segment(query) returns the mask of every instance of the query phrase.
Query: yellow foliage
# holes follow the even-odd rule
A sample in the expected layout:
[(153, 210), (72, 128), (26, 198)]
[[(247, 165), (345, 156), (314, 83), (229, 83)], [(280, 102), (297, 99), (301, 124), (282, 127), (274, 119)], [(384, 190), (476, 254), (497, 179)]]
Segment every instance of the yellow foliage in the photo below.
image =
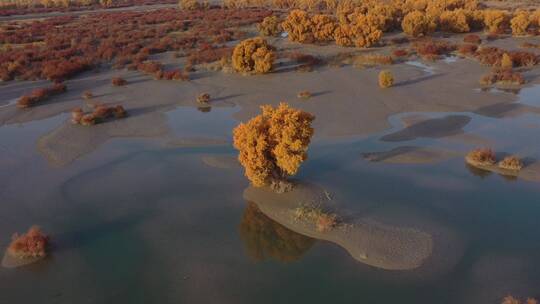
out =
[(209, 5), (208, 1), (204, 1), (200, 2), (197, 0), (179, 0), (179, 6), (181, 9), (188, 10), (204, 9), (209, 7)]
[(262, 22), (257, 25), (257, 27), (261, 35), (266, 36), (277, 36), (282, 32), (281, 23), (278, 17), (274, 15), (273, 16), (269, 16), (264, 18)]
[(321, 8), (322, 8), (323, 4), (322, 0), (296, 0), (297, 6), (301, 9), (302, 9), (310, 11), (317, 10)]
[(313, 24), (313, 28), (312, 28), (314, 39), (321, 42), (333, 40), (333, 34), (336, 27), (336, 23), (334, 18), (330, 15), (316, 14), (311, 19), (311, 23)]
[(509, 17), (506, 12), (501, 10), (490, 9), (484, 11), (484, 24), (486, 29), (491, 33), (502, 33), (508, 27)]
[(261, 107), (263, 113), (242, 124), (233, 129), (234, 147), (239, 150), (239, 161), (244, 167), (246, 176), (254, 186), (261, 186), (269, 184), (275, 180), (282, 180), (289, 176), (296, 174), (301, 164), (307, 157), (307, 149), (314, 131), (311, 124), (315, 117), (309, 113), (289, 107), (286, 103), (281, 103), (277, 108), (267, 105)]
[(378, 19), (379, 27), (383, 32), (387, 32), (395, 29), (399, 27), (400, 12), (397, 7), (391, 5), (383, 4), (378, 4), (373, 6), (373, 7), (369, 9), (369, 14), (376, 17)]
[(391, 72), (387, 70), (384, 70), (380, 72), (378, 76), (378, 82), (380, 87), (383, 88), (387, 88), (392, 86), (394, 82), (394, 78)]
[(300, 10), (292, 10), (289, 14), (286, 20), (282, 23), (282, 27), (288, 34), (289, 40), (304, 43), (312, 43), (314, 40), (314, 36), (312, 30), (313, 24), (309, 15), (306, 11)]
[(349, 16), (351, 20), (350, 24), (343, 23), (338, 26), (334, 32), (334, 38), (337, 44), (343, 46), (350, 46), (354, 45), (357, 47), (369, 47), (377, 43), (381, 38), (383, 33), (379, 27), (379, 20), (374, 15), (366, 15), (359, 13), (355, 13)]
[(531, 20), (528, 12), (526, 11), (518, 11), (510, 21), (511, 25), (512, 33), (515, 36), (519, 36), (526, 35), (528, 29), (531, 24)]
[(414, 11), (407, 14), (404, 18), (402, 24), (402, 28), (405, 33), (410, 36), (414, 37), (418, 37), (427, 35), (431, 33), (436, 29), (436, 25), (432, 18), (423, 13), (419, 11)]
[(506, 69), (511, 68), (509, 69), (513, 68), (513, 62), (511, 57), (506, 53), (504, 53), (501, 59), (501, 67)]
[(266, 73), (270, 71), (275, 58), (275, 54), (272, 47), (261, 37), (257, 37), (242, 41), (233, 49), (232, 61), (233, 67), (237, 72), (250, 73), (254, 72), (257, 73)]
[(458, 33), (462, 33), (469, 32), (470, 30), (468, 19), (466, 12), (462, 8), (457, 10), (449, 11), (444, 11), (439, 17), (439, 24), (442, 31)]

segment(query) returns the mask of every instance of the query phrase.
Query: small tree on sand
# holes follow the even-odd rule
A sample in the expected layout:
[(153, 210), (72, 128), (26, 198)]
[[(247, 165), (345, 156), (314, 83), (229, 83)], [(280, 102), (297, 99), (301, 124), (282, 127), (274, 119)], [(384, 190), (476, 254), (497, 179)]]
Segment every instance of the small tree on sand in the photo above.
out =
[(234, 49), (232, 56), (232, 65), (237, 72), (248, 73), (266, 73), (271, 70), (275, 57), (275, 53), (273, 47), (268, 44), (266, 40), (260, 37), (256, 37), (245, 40), (239, 43)]
[(277, 108), (267, 105), (261, 107), (263, 113), (244, 123), (242, 123), (234, 129), (234, 147), (239, 150), (239, 161), (244, 167), (246, 176), (254, 186), (262, 186), (266, 185), (277, 186), (282, 182), (286, 181), (287, 177), (296, 174), (302, 162), (307, 159), (307, 149), (314, 131), (311, 124), (315, 117), (309, 113), (289, 107), (286, 103), (281, 103)]

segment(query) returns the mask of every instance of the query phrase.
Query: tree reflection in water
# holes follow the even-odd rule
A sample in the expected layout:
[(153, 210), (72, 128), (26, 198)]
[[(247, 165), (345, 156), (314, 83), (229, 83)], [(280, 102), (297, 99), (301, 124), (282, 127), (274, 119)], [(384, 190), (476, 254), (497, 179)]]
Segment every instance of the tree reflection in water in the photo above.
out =
[(311, 248), (315, 240), (290, 230), (270, 218), (260, 211), (256, 204), (252, 202), (247, 202), (247, 206), (243, 214), (241, 222), (239, 227), (240, 235), (244, 243), (247, 255), (257, 261), (263, 261), (269, 259), (274, 259), (281, 262), (290, 262), (298, 260)]

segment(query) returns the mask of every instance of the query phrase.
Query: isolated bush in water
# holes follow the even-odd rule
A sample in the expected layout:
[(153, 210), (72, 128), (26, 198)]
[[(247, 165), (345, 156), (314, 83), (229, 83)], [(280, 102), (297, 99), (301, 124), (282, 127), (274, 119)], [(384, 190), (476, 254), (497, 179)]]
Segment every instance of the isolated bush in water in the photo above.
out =
[(433, 21), (431, 17), (419, 11), (413, 11), (405, 16), (402, 22), (402, 28), (405, 33), (410, 36), (414, 37), (418, 37), (427, 35), (431, 33), (435, 30), (436, 26), (435, 22)]
[(274, 16), (269, 16), (264, 18), (262, 22), (257, 25), (260, 34), (264, 36), (278, 36), (282, 31), (281, 22), (278, 17), (273, 15)]
[(248, 73), (266, 73), (271, 70), (275, 58), (275, 54), (273, 49), (263, 38), (257, 37), (242, 41), (233, 49), (232, 62), (233, 67), (237, 72)]
[(263, 113), (244, 123), (242, 123), (234, 129), (234, 147), (239, 150), (239, 161), (244, 167), (246, 176), (254, 186), (262, 186), (281, 181), (292, 175), (296, 174), (301, 164), (307, 157), (307, 149), (314, 131), (311, 124), (315, 117), (309, 113), (289, 107), (286, 103), (281, 103), (277, 108), (267, 105), (261, 107)]
[(378, 76), (378, 82), (380, 87), (382, 88), (386, 88), (391, 87), (394, 83), (394, 78), (391, 72), (387, 70), (384, 70), (380, 72)]
[(11, 256), (22, 259), (43, 257), (46, 255), (46, 251), (48, 243), (48, 237), (36, 226), (32, 226), (27, 233), (22, 235), (14, 234), (11, 242), (8, 248), (8, 252)]

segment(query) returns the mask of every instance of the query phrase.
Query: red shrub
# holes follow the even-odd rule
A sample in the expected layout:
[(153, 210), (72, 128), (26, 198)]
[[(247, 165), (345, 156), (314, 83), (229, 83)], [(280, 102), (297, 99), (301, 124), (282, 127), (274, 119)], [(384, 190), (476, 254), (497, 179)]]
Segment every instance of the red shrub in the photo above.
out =
[(473, 34), (469, 34), (464, 37), (463, 41), (466, 43), (480, 44), (482, 42), (481, 38), (477, 35)]
[(27, 233), (22, 235), (14, 234), (11, 242), (8, 248), (8, 252), (13, 256), (21, 259), (28, 258), (44, 257), (46, 255), (46, 251), (49, 239), (37, 226), (32, 226)]
[(55, 95), (60, 94), (66, 91), (66, 85), (58, 83), (60, 84), (54, 84), (53, 86), (45, 88), (40, 88), (33, 90), (30, 94), (22, 96), (17, 103), (18, 108), (26, 108), (34, 106), (50, 97)]

